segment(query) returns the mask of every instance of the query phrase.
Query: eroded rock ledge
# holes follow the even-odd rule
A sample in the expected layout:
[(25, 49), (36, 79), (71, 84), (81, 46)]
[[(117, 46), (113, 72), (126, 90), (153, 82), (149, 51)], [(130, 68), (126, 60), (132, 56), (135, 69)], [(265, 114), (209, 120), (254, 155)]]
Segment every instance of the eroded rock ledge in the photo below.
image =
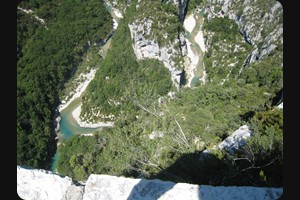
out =
[(232, 187), (219, 186), (199, 185), (183, 183), (176, 183), (168, 181), (137, 179), (105, 175), (101, 175), (91, 174), (86, 182), (77, 182), (66, 176), (61, 176), (46, 170), (40, 169), (30, 169), (17, 166), (17, 192), (20, 197), (26, 200), (102, 200), (113, 199), (122, 200), (145, 199), (150, 200), (154, 199), (173, 200), (180, 200), (184, 199), (195, 200), (203, 200), (207, 199), (214, 200), (237, 199), (241, 200), (268, 199), (278, 199), (281, 195), (283, 191), (283, 188), (275, 188), (249, 187), (245, 186), (241, 187), (231, 186)]

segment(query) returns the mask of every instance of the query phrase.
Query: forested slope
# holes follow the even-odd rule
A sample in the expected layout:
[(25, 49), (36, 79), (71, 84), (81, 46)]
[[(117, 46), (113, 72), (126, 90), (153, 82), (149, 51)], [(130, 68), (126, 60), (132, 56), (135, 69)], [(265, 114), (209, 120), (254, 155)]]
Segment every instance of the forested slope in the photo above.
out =
[[(55, 152), (55, 146), (56, 146), (53, 121), (56, 115), (56, 108), (59, 104), (61, 92), (64, 87), (65, 82), (69, 79), (76, 69), (78, 65), (82, 60), (82, 55), (88, 47), (88, 42), (97, 44), (107, 37), (112, 28), (112, 22), (111, 17), (105, 8), (102, 1), (80, 1), (62, 0), (45, 1), (31, 0), (29, 1), (23, 1), (18, 5), (17, 16), (17, 164), (39, 168), (49, 168), (50, 159)], [(42, 23), (34, 16), (38, 16), (45, 23)]]
[[(155, 26), (147, 37), (149, 42), (140, 46), (145, 49), (152, 41), (159, 40), (158, 45), (168, 44), (168, 39), (178, 42), (182, 26), (179, 15), (175, 13), (179, 2), (169, 0), (161, 1), (155, 0), (133, 1), (109, 1), (121, 10), (124, 17), (119, 21), (119, 25), (112, 38), (111, 46), (103, 60), (97, 62), (98, 69), (95, 78), (90, 84), (82, 98), (82, 118), (94, 121), (114, 120), (114, 127), (95, 132), (94, 137), (75, 136), (59, 146), (58, 172), (78, 180), (86, 180), (91, 173), (136, 177), (155, 178), (177, 182), (216, 185), (283, 186), (283, 110), (277, 107), (283, 98), (283, 70), (282, 7), (273, 0), (243, 1), (231, 1), (189, 0), (188, 13), (199, 12), (204, 19), (203, 30), (207, 52), (205, 52), (203, 61), (207, 75), (205, 84), (192, 87), (177, 87), (172, 81), (170, 72), (161, 61), (151, 58), (137, 59), (135, 41), (131, 37), (130, 24), (159, 13), (152, 19)], [(100, 1), (53, 1), (43, 4), (36, 3), (34, 12), (45, 19), (45, 24), (41, 24), (19, 10), (18, 37), (17, 49), (22, 49), (17, 55), (18, 67), (17, 102), (18, 106), (17, 125), (17, 164), (35, 167), (42, 167), (50, 157), (49, 150), (54, 143), (53, 123), (57, 106), (65, 84), (81, 61), (87, 43), (99, 42), (109, 34), (112, 26), (110, 18)], [(233, 153), (217, 149), (217, 145), (228, 136), (243, 125), (249, 125), (252, 134), (245, 144)], [(182, 56), (176, 52), (174, 59), (178, 68), (182, 68)], [(167, 20), (169, 15), (173, 23), (159, 23)], [(31, 8), (24, 3), (23, 8)], [(103, 114), (98, 116), (94, 113)]]
[[(282, 63), (282, 50), (280, 45), (268, 54), (253, 62), (245, 63), (248, 56), (258, 46), (252, 46), (245, 41), (235, 21), (227, 17), (210, 18), (204, 22), (208, 51), (205, 55), (204, 63), (207, 68), (207, 84), (191, 88), (182, 87), (178, 90), (167, 82), (167, 71), (163, 73), (163, 64), (154, 59), (148, 59), (136, 60), (128, 27), (136, 15), (136, 9), (140, 8), (137, 0), (129, 4), (116, 5), (123, 8), (127, 7), (125, 15), (113, 37), (112, 46), (96, 75), (95, 79), (91, 82), (83, 99), (83, 110), (81, 114), (101, 121), (106, 119), (101, 117), (97, 118), (91, 111), (95, 110), (107, 115), (114, 114), (115, 126), (97, 133), (92, 137), (75, 136), (60, 147), (61, 157), (58, 163), (58, 171), (80, 180), (85, 180), (90, 173), (103, 174), (122, 175), (135, 177), (156, 178), (178, 182), (187, 182), (201, 184), (224, 185), (282, 186), (283, 152), (283, 111), (277, 107), (281, 100), (283, 90)], [(211, 149), (238, 128), (246, 124), (251, 128), (252, 136), (245, 145), (233, 154), (224, 151), (212, 150), (210, 156), (204, 157), (202, 151)], [(190, 1), (195, 8), (207, 8), (213, 5), (217, 7), (218, 2), (204, 1)], [(162, 1), (160, 9), (167, 9), (171, 1)], [(274, 4), (266, 4), (265, 11), (269, 12)], [(207, 11), (202, 16), (208, 18), (213, 11)], [(266, 29), (266, 36), (274, 30)], [(144, 10), (146, 17), (151, 11)], [(143, 5), (153, 3), (144, 1)], [(232, 53), (237, 45), (237, 52)], [(240, 9), (247, 5), (241, 4)], [(155, 79), (160, 73), (160, 79)], [(162, 32), (167, 30), (161, 28)]]

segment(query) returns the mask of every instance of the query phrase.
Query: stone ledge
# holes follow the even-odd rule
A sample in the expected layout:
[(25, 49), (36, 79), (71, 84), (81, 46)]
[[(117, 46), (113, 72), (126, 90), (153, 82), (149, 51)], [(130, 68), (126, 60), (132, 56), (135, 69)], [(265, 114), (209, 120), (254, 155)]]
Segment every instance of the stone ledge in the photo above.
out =
[(46, 170), (24, 168), (17, 165), (17, 192), (20, 197), (27, 200), (51, 200), (49, 199), (58, 200), (105, 200), (109, 199), (114, 200), (154, 200), (158, 199), (163, 200), (180, 200), (184, 199), (195, 200), (222, 200), (233, 199), (246, 200), (269, 199), (274, 200), (279, 198), (283, 192), (283, 188), (274, 188), (242, 186), (239, 187), (235, 186), (219, 186), (199, 185), (184, 183), (175, 183), (170, 181), (138, 179), (129, 178), (106, 175), (101, 175), (91, 174), (85, 183), (80, 184), (68, 177), (61, 176)]

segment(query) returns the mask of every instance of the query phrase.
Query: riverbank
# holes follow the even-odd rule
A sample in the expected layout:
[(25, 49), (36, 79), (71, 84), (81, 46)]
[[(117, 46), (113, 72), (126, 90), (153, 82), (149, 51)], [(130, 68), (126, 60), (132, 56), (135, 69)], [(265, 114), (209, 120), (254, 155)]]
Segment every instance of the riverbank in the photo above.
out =
[(186, 45), (187, 43), (187, 56), (185, 60), (185, 68), (187, 79), (187, 86), (190, 87), (192, 80), (194, 77), (194, 73), (196, 69), (197, 65), (199, 61), (199, 56), (193, 51), (191, 47), (191, 43), (187, 40)]
[[(71, 102), (80, 97), (87, 87), (88, 85), (95, 76), (96, 72), (96, 69), (91, 69), (89, 73), (85, 74), (80, 74), (78, 78), (75, 81), (79, 82), (79, 83), (75, 90), (70, 93), (69, 96), (66, 97), (64, 101), (63, 99), (62, 102), (59, 106), (58, 108), (59, 112), (60, 112), (66, 108), (67, 107), (68, 107)], [(82, 82), (80, 82), (80, 78), (85, 80)], [(71, 97), (69, 100), (68, 98), (70, 95)], [(66, 100), (67, 98), (68, 100)]]
[[(81, 96), (86, 89), (88, 85), (94, 78), (96, 73), (96, 69), (91, 69), (89, 73), (85, 74), (80, 74), (78, 78), (75, 81), (78, 85), (75, 90), (70, 93), (62, 102), (59, 106), (58, 108), (59, 112), (63, 111), (66, 108), (76, 99), (81, 97)], [(72, 111), (73, 118), (74, 118), (80, 127), (87, 128), (113, 127), (113, 122), (100, 122), (92, 123), (84, 121), (80, 119), (81, 107), (81, 103), (79, 106)], [(113, 29), (117, 29), (119, 19), (123, 17), (119, 10), (115, 9), (117, 8), (112, 8), (111, 5), (107, 4), (110, 7), (107, 7), (113, 18)], [(102, 46), (103, 56), (104, 58), (108, 49), (111, 43), (111, 37), (106, 43), (106, 44)], [(81, 83), (80, 80), (84, 80)]]
[(188, 15), (184, 21), (184, 29), (187, 31), (186, 34), (187, 55), (185, 58), (184, 66), (185, 66), (186, 75), (187, 79), (187, 83), (186, 86), (188, 87), (192, 87), (196, 84), (200, 82), (205, 83), (205, 79), (206, 75), (203, 63), (203, 56), (207, 49), (205, 45), (205, 42), (202, 29), (203, 20), (200, 15), (199, 13), (193, 13), (189, 15)]
[(80, 104), (77, 108), (73, 110), (72, 115), (73, 117), (76, 121), (80, 127), (91, 128), (109, 127), (112, 127), (114, 123), (112, 122), (102, 122), (92, 123), (84, 121), (83, 122), (80, 118), (81, 108), (82, 104)]
[(195, 40), (198, 44), (200, 47), (203, 53), (205, 53), (207, 50), (205, 44), (204, 38), (202, 30), (199, 30), (196, 36), (195, 35)]
[[(57, 146), (59, 146), (62, 139), (65, 140), (69, 138), (75, 134), (79, 134), (83, 136), (93, 136), (95, 131), (101, 130), (103, 126), (104, 127), (109, 127), (113, 126), (113, 122), (108, 122), (106, 123), (102, 122), (92, 123), (86, 122), (80, 119), (81, 107), (82, 103), (80, 98), (86, 89), (89, 84), (94, 78), (96, 74), (97, 69), (92, 69), (87, 73), (81, 73), (75, 80), (72, 84), (76, 85), (76, 88), (68, 94), (57, 108), (60, 114), (56, 119), (57, 123), (56, 131), (57, 135), (56, 139), (58, 139)], [(119, 18), (123, 18), (122, 14), (116, 9), (109, 6), (105, 5), (113, 18), (113, 29), (116, 30), (118, 26)], [(110, 37), (106, 43), (106, 44), (101, 47), (103, 54), (104, 59), (109, 48), (111, 43), (112, 37)], [(57, 151), (53, 158), (52, 169), (53, 172), (58, 173), (56, 166), (59, 155)]]
[(191, 33), (193, 30), (196, 24), (196, 21), (193, 14), (192, 14), (188, 16), (187, 17), (184, 21), (184, 27), (187, 31)]

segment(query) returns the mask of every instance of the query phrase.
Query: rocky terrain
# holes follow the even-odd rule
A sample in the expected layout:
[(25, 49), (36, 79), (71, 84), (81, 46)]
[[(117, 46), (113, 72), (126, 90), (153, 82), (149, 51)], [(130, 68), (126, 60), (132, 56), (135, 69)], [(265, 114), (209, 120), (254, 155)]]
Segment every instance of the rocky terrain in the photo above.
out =
[(207, 19), (210, 20), (216, 17), (227, 17), (235, 21), (238, 26), (239, 30), (246, 42), (252, 46), (251, 54), (250, 52), (247, 62), (253, 62), (258, 61), (273, 52), (275, 48), (281, 46), (283, 43), (283, 21), (282, 15), (283, 11), (282, 6), (279, 1), (269, 1), (264, 3), (261, 1), (252, 1), (248, 0), (244, 1), (220, 0), (208, 0), (206, 9), (205, 7), (205, 12), (207, 15)]
[(58, 175), (46, 170), (38, 169), (29, 169), (17, 166), (17, 193), (22, 199), (29, 200), (101, 200), (114, 199), (118, 200), (151, 199), (175, 200), (188, 199), (192, 200), (205, 199), (217, 200), (234, 199), (246, 200), (263, 199), (278, 199), (281, 195), (284, 189), (280, 188), (240, 187), (228, 187), (220, 186), (216, 187), (204, 185), (199, 185), (183, 183), (176, 183), (168, 181), (155, 180), (135, 179), (115, 176), (91, 174), (86, 182), (79, 183), (66, 176), (66, 177)]
[[(237, 25), (238, 29), (231, 32), (240, 34), (235, 36), (235, 41), (231, 41), (227, 39), (222, 39), (216, 40), (216, 33), (203, 27), (204, 37), (205, 41), (202, 46), (206, 45), (209, 55), (211, 53), (212, 67), (223, 68), (227, 73), (223, 80), (224, 82), (232, 73), (236, 76), (250, 63), (259, 62), (266, 57), (276, 54), (276, 50), (282, 50), (283, 40), (283, 25), (282, 14), (283, 10), (281, 4), (277, 1), (269, 1), (265, 3), (262, 1), (255, 1), (209, 0), (203, 2), (195, 9), (191, 13), (202, 12), (207, 22), (205, 23), (209, 23), (215, 18), (228, 18)], [(173, 19), (176, 16), (161, 10), (162, 14), (148, 16), (147, 12), (136, 16), (134, 21), (128, 25), (130, 29), (132, 38), (134, 51), (138, 60), (146, 58), (155, 58), (163, 62), (171, 73), (172, 79), (174, 84), (178, 84), (180, 77), (177, 75), (181, 72), (185, 65), (182, 58), (188, 55), (187, 40), (184, 36), (185, 31), (169, 32)], [(179, 22), (182, 23), (185, 19), (187, 1), (166, 1), (166, 4), (173, 4), (178, 10)], [(136, 10), (143, 10), (144, 7), (154, 4), (152, 3), (140, 0)], [(190, 66), (185, 66), (188, 72)], [(159, 23), (156, 22), (160, 16)], [(169, 42), (158, 42), (165, 40)], [(171, 41), (170, 38), (177, 38)], [(193, 63), (193, 59), (189, 62)]]
[[(156, 3), (144, 1), (138, 1), (137, 10), (137, 15), (132, 22), (128, 25), (130, 29), (134, 52), (138, 60), (149, 58), (157, 59), (163, 62), (165, 66), (171, 73), (171, 78), (174, 84), (178, 86), (180, 82), (180, 78), (179, 74), (183, 71), (183, 64), (182, 55), (187, 55), (187, 48), (183, 32), (178, 31), (179, 21), (175, 13), (178, 12), (182, 23), (183, 22), (186, 12), (187, 1), (167, 1), (166, 4), (170, 6), (170, 10), (173, 9), (173, 12), (159, 9), (160, 7), (159, 0)], [(154, 16), (151, 12), (144, 12), (145, 8), (150, 6), (152, 6), (156, 13)]]

